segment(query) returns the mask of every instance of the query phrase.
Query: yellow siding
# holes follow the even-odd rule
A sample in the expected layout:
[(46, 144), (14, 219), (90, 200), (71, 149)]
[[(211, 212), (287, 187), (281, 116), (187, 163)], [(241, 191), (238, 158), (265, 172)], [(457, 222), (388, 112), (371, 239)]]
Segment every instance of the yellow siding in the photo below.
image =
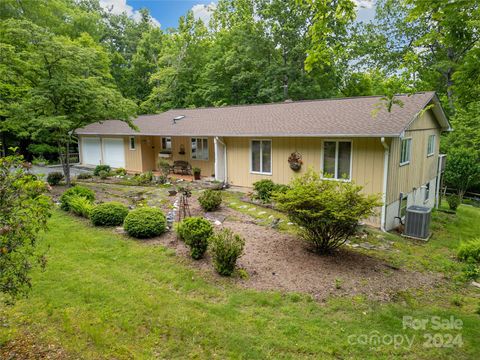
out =
[[(224, 138), (227, 148), (228, 181), (233, 184), (239, 186), (251, 187), (253, 182), (263, 179), (270, 179), (277, 183), (287, 184), (296, 176), (303, 174), (310, 167), (319, 173), (321, 169), (322, 147), (323, 140), (319, 138), (271, 138), (272, 142), (272, 175), (251, 174), (250, 169), (250, 144), (251, 138), (231, 138)], [(360, 138), (351, 140), (353, 148), (352, 155), (352, 180), (357, 184), (363, 186), (366, 193), (381, 193), (383, 180), (383, 147), (379, 138)], [(304, 164), (299, 172), (295, 172), (290, 169), (287, 159), (294, 150), (302, 154)]]
[(135, 136), (135, 141), (136, 145), (135, 150), (129, 150), (129, 137), (124, 137), (125, 159), (125, 166), (126, 170), (136, 172), (143, 172), (142, 163), (142, 157), (141, 140), (141, 136)]
[[(420, 118), (415, 121), (405, 133), (405, 137), (412, 137), (411, 152), (411, 159), (409, 164), (400, 166), (400, 155), (401, 141), (398, 137), (392, 140), (389, 167), (388, 187), (387, 198), (387, 205), (399, 199), (399, 193), (410, 193), (414, 188), (418, 188), (436, 176), (441, 130), (431, 111), (426, 111)], [(427, 157), (427, 145), (429, 135), (435, 135), (435, 148), (434, 155)]]

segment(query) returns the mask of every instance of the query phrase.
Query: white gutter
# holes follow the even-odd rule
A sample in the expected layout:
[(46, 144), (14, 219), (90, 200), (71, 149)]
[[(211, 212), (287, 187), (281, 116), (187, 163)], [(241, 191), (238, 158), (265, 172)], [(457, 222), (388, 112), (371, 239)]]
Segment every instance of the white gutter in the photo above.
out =
[(389, 152), (390, 150), (388, 145), (385, 140), (385, 137), (381, 137), (381, 142), (384, 148), (384, 171), (383, 175), (382, 196), (382, 201), (383, 203), (381, 211), (381, 230), (385, 232), (386, 232), (385, 223), (386, 225), (386, 218), (387, 206), (386, 202), (387, 192), (388, 170), (389, 160)]

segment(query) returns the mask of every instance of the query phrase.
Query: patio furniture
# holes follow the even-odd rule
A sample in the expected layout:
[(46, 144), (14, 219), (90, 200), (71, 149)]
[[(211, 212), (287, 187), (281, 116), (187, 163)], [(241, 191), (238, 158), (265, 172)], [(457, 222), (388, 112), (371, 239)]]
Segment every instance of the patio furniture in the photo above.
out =
[(173, 173), (176, 174), (181, 174), (190, 175), (192, 172), (192, 166), (186, 161), (178, 160), (173, 162)]

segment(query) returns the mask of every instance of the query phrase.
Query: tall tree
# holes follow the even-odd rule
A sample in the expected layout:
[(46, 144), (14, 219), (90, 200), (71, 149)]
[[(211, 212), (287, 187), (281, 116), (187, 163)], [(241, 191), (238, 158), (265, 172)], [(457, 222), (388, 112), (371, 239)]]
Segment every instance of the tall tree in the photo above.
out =
[(68, 185), (70, 178), (68, 150), (75, 130), (88, 124), (111, 118), (127, 121), (133, 127), (130, 118), (135, 112), (135, 104), (131, 101), (123, 98), (111, 83), (112, 79), (109, 71), (108, 54), (87, 33), (74, 40), (64, 36), (55, 35), (27, 20), (10, 20), (4, 21), (0, 26), (0, 46), (8, 50), (9, 58), (1, 58), (3, 66), (8, 65), (16, 77), (13, 87), (18, 80), (27, 85), (22, 97), (7, 106), (6, 122), (24, 129), (36, 138), (53, 140), (57, 145)]

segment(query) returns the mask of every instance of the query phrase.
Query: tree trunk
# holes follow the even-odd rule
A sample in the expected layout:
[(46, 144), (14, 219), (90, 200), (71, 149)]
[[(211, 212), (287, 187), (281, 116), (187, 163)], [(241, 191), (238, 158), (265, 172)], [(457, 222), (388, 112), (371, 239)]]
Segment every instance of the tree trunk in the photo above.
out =
[(70, 174), (70, 140), (71, 142), (70, 136), (68, 136), (66, 146), (66, 157), (64, 165), (64, 173), (67, 187), (70, 187), (71, 183)]

